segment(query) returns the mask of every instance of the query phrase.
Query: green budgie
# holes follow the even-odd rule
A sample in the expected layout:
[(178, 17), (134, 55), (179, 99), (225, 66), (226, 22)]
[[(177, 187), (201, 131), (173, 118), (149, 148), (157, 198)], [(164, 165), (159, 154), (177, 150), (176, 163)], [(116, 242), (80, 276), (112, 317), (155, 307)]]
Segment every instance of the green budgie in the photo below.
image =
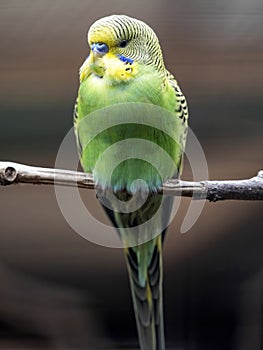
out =
[[(173, 198), (159, 194), (163, 181), (180, 176), (186, 139), (188, 112), (186, 100), (172, 74), (166, 70), (158, 38), (152, 29), (142, 21), (123, 15), (112, 15), (96, 21), (90, 28), (88, 34), (88, 43), (90, 47), (90, 53), (80, 69), (80, 85), (75, 109), (74, 122), (81, 164), (85, 172), (93, 173), (96, 186), (100, 189), (103, 207), (117, 230), (123, 243), (128, 271), (140, 346), (141, 350), (165, 350), (162, 285), (163, 276), (162, 259), (162, 244), (172, 208)], [(106, 128), (97, 133), (98, 125), (103, 119), (96, 119), (98, 112), (104, 117), (106, 126), (111, 115), (111, 107), (118, 111), (124, 122)], [(164, 130), (148, 123), (150, 117), (145, 124), (143, 115), (148, 107), (154, 121), (156, 116), (160, 126), (164, 125)], [(154, 148), (148, 147), (149, 143), (162, 148), (173, 162), (173, 166), (169, 166)], [(126, 211), (118, 210), (107, 195), (108, 190), (113, 192), (116, 199), (126, 205)], [(122, 142), (115, 149), (115, 153), (103, 158), (98, 167), (97, 164), (104, 151), (118, 142)], [(172, 126), (168, 128), (162, 110), (172, 117)], [(145, 160), (142, 156), (134, 157), (134, 151), (136, 145), (140, 153), (146, 156)], [(113, 162), (117, 164), (109, 179), (109, 167)], [(132, 111), (134, 119), (125, 123), (125, 117)], [(128, 209), (131, 200), (141, 206)], [(166, 132), (173, 130), (177, 135), (175, 140)], [(139, 139), (144, 143), (141, 148)], [(126, 159), (121, 159), (124, 152)], [(125, 146), (127, 140), (132, 141)], [(136, 182), (137, 178), (144, 182)]]

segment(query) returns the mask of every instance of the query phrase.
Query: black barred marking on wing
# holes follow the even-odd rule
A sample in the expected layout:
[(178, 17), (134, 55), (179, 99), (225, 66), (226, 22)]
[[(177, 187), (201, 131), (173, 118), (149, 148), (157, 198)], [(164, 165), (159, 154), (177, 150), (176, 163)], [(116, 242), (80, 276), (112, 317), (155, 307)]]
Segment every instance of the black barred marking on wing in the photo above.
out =
[(79, 139), (78, 128), (76, 126), (78, 119), (78, 99), (77, 99), (74, 107), (73, 118), (74, 128), (76, 139), (78, 154), (79, 154), (79, 158), (81, 159), (82, 153), (83, 151), (81, 143), (80, 144)]
[(173, 76), (172, 74), (167, 71), (166, 71), (168, 82), (173, 88), (175, 92), (175, 96), (177, 104), (176, 103), (176, 107), (175, 112), (177, 117), (178, 116), (185, 124), (187, 127), (188, 121), (188, 110), (187, 103), (186, 99), (181, 90), (177, 82)]
[(73, 120), (74, 124), (75, 124), (78, 118), (78, 99), (77, 97), (76, 102), (74, 108), (73, 116)]
[[(181, 90), (177, 82), (174, 77), (170, 72), (166, 70), (166, 83), (170, 84), (174, 90), (175, 94), (176, 104), (175, 113), (176, 117), (180, 118), (184, 126), (184, 130), (182, 135), (180, 135), (180, 139), (179, 142), (183, 151), (185, 148), (186, 140), (187, 136), (188, 124), (188, 110), (187, 103), (186, 99)], [(182, 152), (178, 166), (179, 171), (178, 174), (175, 174), (174, 178), (177, 178), (182, 173), (183, 161), (184, 154)]]

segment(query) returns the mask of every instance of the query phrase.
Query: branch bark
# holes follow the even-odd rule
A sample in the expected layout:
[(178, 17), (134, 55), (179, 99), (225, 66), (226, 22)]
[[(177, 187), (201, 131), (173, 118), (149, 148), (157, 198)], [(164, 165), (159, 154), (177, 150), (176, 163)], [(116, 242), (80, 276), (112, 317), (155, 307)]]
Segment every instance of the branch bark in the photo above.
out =
[[(263, 200), (263, 172), (261, 169), (256, 176), (249, 179), (239, 180), (232, 180), (210, 181), (206, 180), (197, 182), (193, 182), (173, 179), (165, 182), (159, 192), (175, 196), (193, 197), (193, 199), (206, 199), (215, 202), (221, 200)], [(75, 187), (90, 189), (96, 188), (93, 181), (92, 175), (81, 172), (77, 172), (68, 170), (47, 168), (34, 167), (12, 162), (0, 162), (0, 185), (5, 186), (19, 183), (41, 185), (55, 185)]]

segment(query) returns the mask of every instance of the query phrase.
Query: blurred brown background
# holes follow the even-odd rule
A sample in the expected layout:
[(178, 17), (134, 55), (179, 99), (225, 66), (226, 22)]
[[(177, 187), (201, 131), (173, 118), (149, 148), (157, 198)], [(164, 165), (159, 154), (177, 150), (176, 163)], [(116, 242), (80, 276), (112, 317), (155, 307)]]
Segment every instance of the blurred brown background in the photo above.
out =
[[(33, 165), (53, 167), (59, 145), (72, 124), (72, 112), (78, 85), (78, 68), (88, 54), (86, 39), (87, 28), (97, 19), (112, 13), (123, 13), (142, 19), (155, 29), (161, 41), (167, 66), (176, 76), (189, 102), (191, 127), (205, 150), (211, 179), (247, 178), (253, 176), (262, 168), (263, 130), (263, 2), (259, 0), (183, 1), (127, 0), (0, 0), (0, 160), (10, 160)], [(0, 349), (84, 349), (137, 347), (136, 331), (122, 250), (97, 246), (83, 239), (68, 226), (58, 207), (53, 187), (36, 187), (27, 185), (0, 189)], [(186, 199), (168, 234), (164, 250), (165, 280), (165, 309), (167, 345), (171, 349), (233, 350), (263, 349), (263, 240), (262, 203), (236, 202), (208, 203), (194, 227), (185, 236), (178, 233), (189, 201)], [(96, 212), (100, 210), (92, 191), (86, 193)], [(184, 178), (190, 176), (186, 166)]]

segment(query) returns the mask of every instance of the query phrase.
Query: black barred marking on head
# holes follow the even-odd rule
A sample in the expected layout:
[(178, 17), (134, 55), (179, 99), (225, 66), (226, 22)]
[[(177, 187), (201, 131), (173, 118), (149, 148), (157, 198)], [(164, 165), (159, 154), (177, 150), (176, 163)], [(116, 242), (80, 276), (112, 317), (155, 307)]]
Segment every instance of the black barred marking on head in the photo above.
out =
[[(113, 15), (97, 20), (90, 28), (88, 34), (88, 39), (89, 45), (95, 42), (103, 42), (113, 49), (117, 56), (126, 58), (132, 61), (136, 61), (144, 65), (149, 65), (155, 67), (158, 72), (163, 76), (163, 88), (168, 84), (173, 87), (177, 104), (175, 111), (176, 116), (180, 118), (185, 124), (187, 127), (188, 113), (187, 102), (177, 83), (177, 82), (172, 74), (166, 70), (163, 59), (162, 51), (157, 37), (153, 29), (142, 21), (123, 15)], [(121, 42), (126, 41), (125, 47), (121, 47)]]
[[(95, 41), (101, 41), (105, 38), (106, 43), (119, 49), (119, 52), (125, 56), (144, 64), (149, 65), (153, 65), (160, 71), (165, 71), (161, 48), (157, 37), (153, 29), (143, 22), (137, 19), (129, 17), (125, 15), (112, 15), (98, 20), (91, 26), (88, 35), (89, 44)], [(123, 48), (119, 45), (123, 40), (127, 41), (127, 45)], [(100, 36), (102, 40), (99, 40)]]

